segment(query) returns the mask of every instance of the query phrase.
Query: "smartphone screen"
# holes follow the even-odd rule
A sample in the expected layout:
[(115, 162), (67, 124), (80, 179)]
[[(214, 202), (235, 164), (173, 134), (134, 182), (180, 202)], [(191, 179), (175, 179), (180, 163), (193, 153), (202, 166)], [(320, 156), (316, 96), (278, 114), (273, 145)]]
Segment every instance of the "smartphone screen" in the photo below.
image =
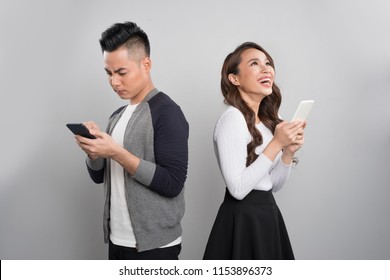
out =
[(79, 135), (90, 139), (96, 139), (96, 137), (89, 132), (88, 128), (81, 123), (70, 123), (66, 125), (75, 135)]
[(299, 120), (306, 120), (314, 103), (314, 101), (312, 100), (304, 100), (302, 101), (301, 101), (292, 119), (292, 121)]

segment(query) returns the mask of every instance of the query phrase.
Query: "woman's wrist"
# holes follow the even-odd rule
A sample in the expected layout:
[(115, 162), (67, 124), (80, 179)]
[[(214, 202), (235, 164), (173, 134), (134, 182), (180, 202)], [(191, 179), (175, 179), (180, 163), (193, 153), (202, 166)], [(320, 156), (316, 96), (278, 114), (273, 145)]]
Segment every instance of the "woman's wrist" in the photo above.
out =
[(283, 150), (281, 158), (284, 164), (289, 165), (293, 162), (294, 157), (294, 153), (287, 152), (286, 150)]
[(282, 150), (283, 154), (284, 155), (292, 158), (293, 156), (294, 158), (295, 152), (291, 152), (286, 149), (284, 149)]
[(272, 161), (274, 161), (277, 155), (283, 148), (275, 139), (274, 141), (275, 137), (267, 146), (264, 150), (263, 153), (265, 155)]

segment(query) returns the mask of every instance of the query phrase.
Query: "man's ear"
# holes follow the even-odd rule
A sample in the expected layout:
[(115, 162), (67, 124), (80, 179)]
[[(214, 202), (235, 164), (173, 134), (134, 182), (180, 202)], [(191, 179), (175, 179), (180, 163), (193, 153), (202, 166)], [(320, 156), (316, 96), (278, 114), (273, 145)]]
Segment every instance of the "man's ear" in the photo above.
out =
[(230, 81), (233, 85), (237, 86), (241, 85), (240, 84), (237, 78), (237, 76), (231, 73), (228, 75), (229, 82)]
[(151, 57), (144, 57), (142, 60), (141, 65), (144, 69), (145, 71), (150, 72), (152, 66), (152, 62), (150, 58)]

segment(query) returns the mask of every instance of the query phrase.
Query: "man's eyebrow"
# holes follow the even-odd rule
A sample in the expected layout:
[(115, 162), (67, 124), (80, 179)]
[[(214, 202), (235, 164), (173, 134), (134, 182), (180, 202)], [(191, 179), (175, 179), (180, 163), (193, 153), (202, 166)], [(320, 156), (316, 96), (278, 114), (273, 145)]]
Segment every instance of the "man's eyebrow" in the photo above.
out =
[[(117, 73), (123, 70), (126, 70), (126, 68), (122, 67), (116, 70), (114, 70), (114, 73)], [(111, 73), (111, 71), (109, 69), (105, 68), (104, 68), (107, 73)]]

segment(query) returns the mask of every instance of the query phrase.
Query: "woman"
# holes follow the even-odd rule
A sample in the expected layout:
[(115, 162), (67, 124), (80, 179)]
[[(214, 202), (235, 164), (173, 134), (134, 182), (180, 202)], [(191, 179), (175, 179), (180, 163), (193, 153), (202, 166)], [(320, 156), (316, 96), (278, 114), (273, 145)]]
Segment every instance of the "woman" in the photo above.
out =
[(264, 49), (255, 43), (248, 42), (241, 45), (225, 59), (221, 73), (221, 87), (224, 98), (229, 107), (222, 115), (217, 122), (214, 133), (214, 147), (220, 169), (227, 187), (224, 201), (219, 210), (207, 244), (204, 259), (294, 259), (293, 253), (285, 225), (281, 214), (271, 192), (279, 191), (288, 178), (295, 153), (304, 143), (304, 130), (306, 123), (301, 121), (297, 121), (290, 123), (280, 119), (278, 113), (281, 102), (280, 90), (274, 82), (275, 71), (272, 58)]

